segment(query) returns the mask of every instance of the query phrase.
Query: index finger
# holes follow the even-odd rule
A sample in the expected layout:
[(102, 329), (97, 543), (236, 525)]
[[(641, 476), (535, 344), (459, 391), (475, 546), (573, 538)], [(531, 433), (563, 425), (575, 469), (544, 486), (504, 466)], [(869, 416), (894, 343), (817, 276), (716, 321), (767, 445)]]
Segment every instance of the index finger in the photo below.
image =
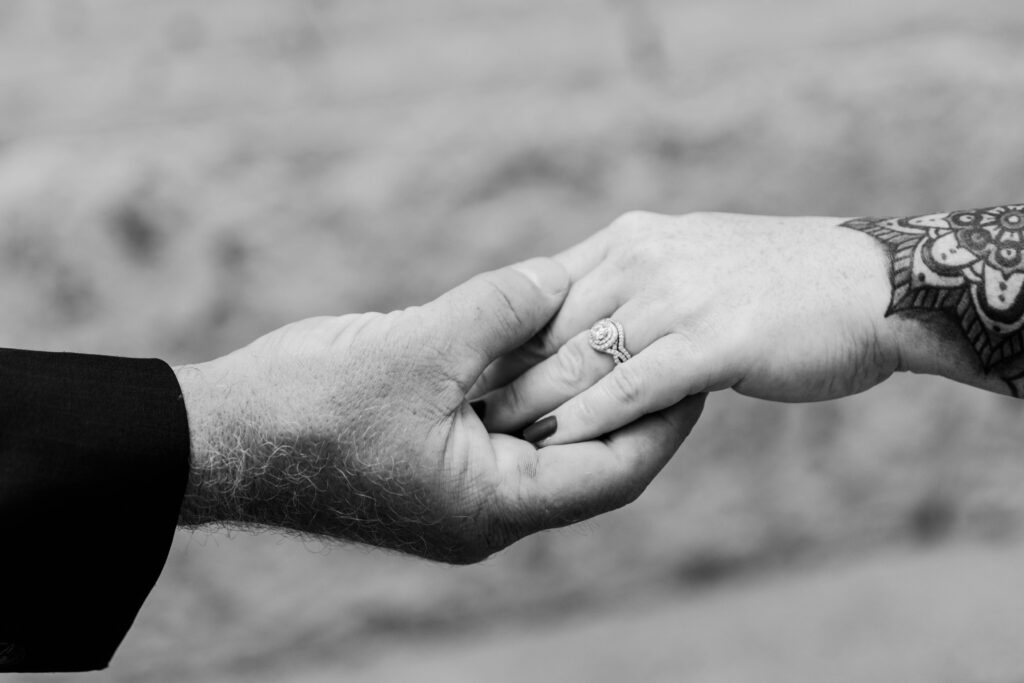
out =
[[(484, 371), (467, 394), (469, 400), (474, 400), (493, 390), (503, 386), (552, 354), (569, 338), (581, 329), (578, 324), (568, 325), (556, 315), (556, 319), (522, 347), (493, 361)], [(611, 304), (598, 299), (590, 292), (581, 292), (577, 285), (589, 274), (597, 268), (605, 258), (608, 251), (608, 229), (606, 228), (553, 256), (552, 259), (561, 264), (570, 275), (570, 291), (562, 310), (573, 310), (581, 307), (575, 304), (582, 299), (599, 309), (607, 308)], [(587, 325), (609, 312), (602, 310), (596, 313), (588, 313)]]
[(613, 271), (607, 271), (599, 265), (580, 279), (574, 279), (568, 294), (554, 317), (540, 332), (518, 348), (498, 358), (487, 367), (470, 392), (470, 398), (474, 399), (507, 384), (537, 364), (551, 356), (570, 339), (600, 319), (606, 317), (616, 310), (628, 295), (628, 290), (618, 285)]

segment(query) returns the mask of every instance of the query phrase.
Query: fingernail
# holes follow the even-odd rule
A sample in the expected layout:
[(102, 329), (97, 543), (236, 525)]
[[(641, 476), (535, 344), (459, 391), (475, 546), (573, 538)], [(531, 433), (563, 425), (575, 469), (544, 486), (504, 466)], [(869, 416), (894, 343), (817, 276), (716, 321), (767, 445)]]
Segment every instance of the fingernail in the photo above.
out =
[(535, 444), (549, 437), (555, 433), (557, 429), (557, 418), (553, 415), (544, 418), (527, 427), (523, 432), (523, 437), (525, 440)]
[(470, 406), (474, 411), (481, 421), (485, 418), (487, 410), (486, 404), (484, 400), (478, 400), (470, 403)]
[(549, 258), (535, 258), (512, 265), (513, 269), (527, 277), (541, 290), (549, 294), (559, 294), (567, 288), (569, 281), (569, 275), (560, 264)]

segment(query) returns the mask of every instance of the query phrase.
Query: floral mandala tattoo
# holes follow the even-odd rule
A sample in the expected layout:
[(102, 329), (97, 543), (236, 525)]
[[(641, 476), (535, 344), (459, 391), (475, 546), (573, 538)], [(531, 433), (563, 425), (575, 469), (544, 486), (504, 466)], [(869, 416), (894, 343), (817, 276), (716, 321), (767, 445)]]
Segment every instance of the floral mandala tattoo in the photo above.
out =
[[(860, 218), (843, 222), (841, 226), (859, 230), (885, 243), (890, 248), (892, 297), (886, 316), (910, 310), (942, 311), (956, 320), (976, 353), (986, 373), (1017, 358), (1024, 349), (1024, 204), (901, 218)], [(1024, 395), (1024, 377), (1024, 372), (1004, 379), (1016, 397)]]

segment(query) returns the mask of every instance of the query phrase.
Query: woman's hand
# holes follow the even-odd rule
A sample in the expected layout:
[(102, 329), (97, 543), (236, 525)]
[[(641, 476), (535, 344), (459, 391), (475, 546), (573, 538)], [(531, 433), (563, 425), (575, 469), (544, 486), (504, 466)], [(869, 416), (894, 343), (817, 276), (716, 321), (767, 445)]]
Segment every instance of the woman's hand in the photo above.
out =
[[(839, 227), (841, 218), (784, 218), (721, 214), (697, 214), (675, 217), (636, 212), (623, 216), (606, 229), (556, 257), (572, 275), (572, 289), (556, 318), (534, 340), (490, 366), (473, 393), (486, 402), (488, 429), (515, 432), (545, 415), (550, 416), (527, 429), (525, 438), (549, 445), (595, 438), (694, 394), (731, 387), (749, 396), (782, 401), (809, 401), (834, 398), (862, 391), (888, 377), (899, 366), (900, 356), (890, 319), (884, 318), (891, 292), (885, 248), (866, 234)], [(590, 347), (588, 329), (605, 316), (621, 323), (631, 359), (621, 364)]]

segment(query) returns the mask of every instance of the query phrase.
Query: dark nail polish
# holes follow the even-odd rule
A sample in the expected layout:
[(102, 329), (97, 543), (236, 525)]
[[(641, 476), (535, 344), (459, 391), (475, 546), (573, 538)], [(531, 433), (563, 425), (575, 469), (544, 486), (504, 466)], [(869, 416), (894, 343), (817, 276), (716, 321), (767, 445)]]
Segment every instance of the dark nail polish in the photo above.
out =
[(557, 418), (554, 416), (548, 416), (538, 421), (526, 428), (523, 432), (523, 438), (532, 443), (537, 443), (549, 437), (555, 433), (557, 429)]
[(478, 400), (470, 403), (470, 406), (481, 420), (485, 418), (487, 410), (486, 402), (482, 400)]

